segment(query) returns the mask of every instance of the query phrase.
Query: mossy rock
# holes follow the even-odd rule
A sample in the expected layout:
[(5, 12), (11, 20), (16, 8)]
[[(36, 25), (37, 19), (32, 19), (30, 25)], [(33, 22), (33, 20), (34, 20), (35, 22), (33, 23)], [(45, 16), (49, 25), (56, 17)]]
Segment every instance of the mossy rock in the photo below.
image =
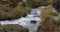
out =
[(29, 32), (28, 29), (25, 28), (19, 25), (15, 24), (16, 25), (10, 24), (12, 25), (8, 25), (0, 26), (0, 32)]

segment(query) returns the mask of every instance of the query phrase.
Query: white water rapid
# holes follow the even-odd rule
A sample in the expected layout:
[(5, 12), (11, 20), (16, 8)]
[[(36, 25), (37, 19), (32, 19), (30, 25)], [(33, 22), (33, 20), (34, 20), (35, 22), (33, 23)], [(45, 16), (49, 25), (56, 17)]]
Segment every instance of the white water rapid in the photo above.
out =
[[(43, 5), (42, 7), (34, 8), (36, 9), (31, 9), (31, 12), (26, 15), (28, 16), (24, 17), (19, 18), (21, 19), (12, 20), (8, 21), (9, 20), (1, 21), (0, 22), (1, 25), (13, 24), (17, 24), (22, 26), (30, 30), (28, 31), (31, 32), (37, 32), (37, 30), (39, 26), (40, 24), (41, 26), (40, 22), (41, 24), (41, 19), (40, 15), (43, 8), (45, 8)], [(36, 24), (31, 24), (30, 20), (31, 21), (36, 21)]]

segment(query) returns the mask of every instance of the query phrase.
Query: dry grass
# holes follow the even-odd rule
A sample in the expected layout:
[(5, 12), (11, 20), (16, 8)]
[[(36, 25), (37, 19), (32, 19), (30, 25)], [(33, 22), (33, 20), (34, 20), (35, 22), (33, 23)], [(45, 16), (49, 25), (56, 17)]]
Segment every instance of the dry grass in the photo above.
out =
[(41, 16), (42, 18), (42, 23), (40, 24), (43, 24), (39, 27), (38, 32), (60, 32), (60, 25), (58, 26), (55, 24), (53, 23), (55, 22), (53, 18), (52, 19), (52, 14), (51, 13), (52, 7), (50, 6), (47, 7), (49, 8), (44, 9)]
[(6, 12), (5, 10), (9, 8), (7, 8), (4, 10), (5, 9), (0, 9), (0, 20), (9, 19), (7, 20), (11, 19), (15, 19), (26, 16), (27, 13), (31, 11), (31, 7), (29, 6), (24, 7), (22, 6), (17, 5), (16, 7), (11, 9)]
[(44, 21), (52, 16), (51, 13), (52, 6), (50, 5), (46, 8), (44, 8), (41, 14), (42, 21)]
[[(6, 0), (6, 1), (0, 0), (0, 6), (1, 6), (0, 11), (1, 13), (0, 13), (0, 20), (4, 20), (4, 19), (16, 19), (26, 15), (27, 13), (30, 12), (30, 11), (32, 8), (36, 8), (42, 5), (47, 5), (47, 4), (51, 4), (52, 3), (52, 0), (46, 0), (44, 1), (44, 0), (41, 1), (41, 0), (32, 0), (30, 1), (30, 0), (27, 1), (27, 0), (26, 1), (23, 1), (23, 0), (9, 0), (9, 1)], [(18, 5), (18, 3), (21, 3)], [(2, 12), (2, 11), (4, 11)], [(10, 1), (10, 2), (9, 2)], [(20, 6), (19, 5), (20, 5)]]
[(14, 25), (10, 24), (12, 25), (8, 25), (0, 26), (0, 32), (29, 32), (28, 29), (24, 28), (21, 26), (16, 24)]

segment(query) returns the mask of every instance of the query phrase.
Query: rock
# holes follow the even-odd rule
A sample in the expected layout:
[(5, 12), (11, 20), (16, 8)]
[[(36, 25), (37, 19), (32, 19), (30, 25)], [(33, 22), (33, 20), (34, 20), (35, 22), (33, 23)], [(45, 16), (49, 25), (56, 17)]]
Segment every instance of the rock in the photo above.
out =
[(15, 25), (12, 24), (8, 25), (0, 26), (0, 32), (29, 32), (28, 29), (25, 28), (19, 25), (15, 24), (13, 24)]

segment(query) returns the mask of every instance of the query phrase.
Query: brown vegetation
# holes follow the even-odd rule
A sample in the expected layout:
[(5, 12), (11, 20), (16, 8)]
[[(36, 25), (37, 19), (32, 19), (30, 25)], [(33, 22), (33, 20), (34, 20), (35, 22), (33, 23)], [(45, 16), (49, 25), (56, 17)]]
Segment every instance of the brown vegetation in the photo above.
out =
[(32, 8), (36, 8), (42, 5), (47, 5), (52, 3), (52, 0), (25, 0), (27, 1), (23, 0), (0, 0), (0, 13), (1, 11), (0, 16), (0, 20), (4, 20), (15, 19), (19, 18), (26, 15), (29, 11), (30, 13), (30, 11)]
[(14, 25), (8, 25), (0, 26), (0, 32), (29, 32), (28, 29), (22, 27), (22, 26), (16, 24)]
[(48, 8), (43, 9), (41, 17), (42, 17), (42, 23), (40, 24), (43, 24), (39, 27), (38, 32), (60, 32), (60, 25), (55, 24), (55, 21), (52, 16), (53, 16), (52, 11), (53, 11), (53, 7), (51, 6), (46, 7)]

